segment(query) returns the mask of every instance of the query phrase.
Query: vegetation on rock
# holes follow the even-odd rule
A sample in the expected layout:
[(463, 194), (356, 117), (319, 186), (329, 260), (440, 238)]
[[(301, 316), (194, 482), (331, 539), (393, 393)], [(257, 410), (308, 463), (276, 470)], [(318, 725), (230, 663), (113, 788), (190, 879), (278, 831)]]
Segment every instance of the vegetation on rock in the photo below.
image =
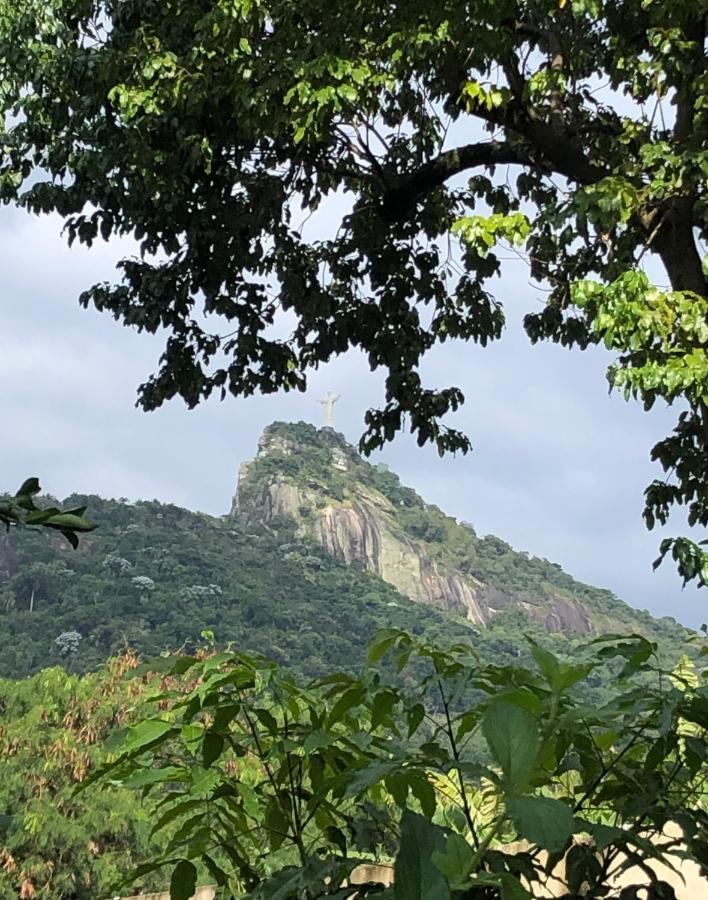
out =
[[(502, 623), (512, 630), (524, 623), (541, 622), (549, 631), (581, 632), (586, 631), (641, 630), (674, 643), (680, 632), (670, 620), (660, 622), (624, 604), (610, 592), (579, 583), (554, 563), (519, 552), (494, 535), (478, 536), (469, 522), (460, 523), (426, 502), (387, 468), (370, 464), (339, 434), (304, 423), (277, 422), (267, 427), (260, 441), (258, 456), (242, 466), (233, 512), (234, 521), (245, 521), (254, 526), (279, 518), (280, 508), (274, 502), (284, 485), (296, 488), (283, 499), (299, 535), (310, 537), (321, 545), (326, 542), (324, 518), (329, 511), (366, 507), (367, 525), (372, 534), (362, 542), (359, 533), (350, 534), (356, 561), (390, 581), (375, 555), (380, 551), (382, 533), (389, 532), (409, 553), (421, 580), (421, 562), (432, 561), (441, 572), (465, 578), (479, 596), (483, 612), (488, 603), (486, 624)], [(346, 519), (337, 523), (340, 533), (337, 538), (346, 542)], [(555, 609), (567, 610), (567, 620), (553, 621)], [(445, 607), (445, 598), (427, 600)], [(452, 607), (460, 615), (464, 610)]]

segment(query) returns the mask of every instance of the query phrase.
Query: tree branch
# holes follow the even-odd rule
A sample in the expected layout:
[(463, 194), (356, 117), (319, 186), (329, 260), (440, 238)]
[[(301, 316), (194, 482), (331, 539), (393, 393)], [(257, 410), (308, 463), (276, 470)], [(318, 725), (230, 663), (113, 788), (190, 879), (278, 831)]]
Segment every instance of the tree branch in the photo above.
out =
[(695, 61), (697, 72), (686, 72), (676, 88), (676, 117), (674, 129), (674, 138), (681, 143), (693, 134), (696, 101), (698, 93), (698, 78), (705, 68), (704, 48), (706, 36), (706, 16), (702, 15), (691, 23), (685, 30), (685, 37), (695, 45)]
[(491, 141), (465, 145), (442, 153), (422, 166), (415, 172), (400, 179), (399, 183), (385, 191), (381, 204), (382, 216), (389, 221), (395, 221), (403, 217), (414, 205), (419, 198), (457, 174), (474, 167), (489, 167), (506, 164), (532, 165), (533, 161), (528, 153), (506, 142)]

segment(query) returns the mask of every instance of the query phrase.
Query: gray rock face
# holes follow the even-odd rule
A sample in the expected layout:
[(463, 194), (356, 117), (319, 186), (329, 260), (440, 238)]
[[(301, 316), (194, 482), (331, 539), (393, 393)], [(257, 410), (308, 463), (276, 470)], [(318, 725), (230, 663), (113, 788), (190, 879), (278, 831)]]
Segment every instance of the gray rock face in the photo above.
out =
[[(560, 595), (540, 605), (504, 593), (454, 569), (443, 567), (432, 558), (426, 545), (405, 533), (397, 521), (393, 505), (384, 495), (353, 477), (342, 499), (334, 499), (318, 480), (297, 478), (281, 473), (275, 465), (266, 477), (254, 477), (259, 463), (270, 457), (282, 460), (285, 471), (287, 458), (308, 452), (294, 440), (280, 434), (269, 437), (267, 430), (259, 443), (257, 458), (241, 465), (231, 514), (246, 523), (268, 525), (277, 518), (286, 517), (295, 521), (299, 536), (314, 539), (328, 554), (346, 564), (359, 566), (379, 576), (413, 601), (436, 606), (465, 617), (471, 622), (483, 626), (498, 612), (511, 605), (523, 608), (529, 617), (541, 623), (550, 631), (592, 631), (592, 626), (582, 606)], [(346, 477), (354, 452), (341, 436), (330, 429), (321, 432), (330, 450), (330, 467)]]
[[(316, 486), (302, 486), (285, 476), (273, 475), (254, 496), (251, 478), (254, 462), (249, 460), (240, 469), (237, 491), (232, 504), (232, 515), (268, 525), (276, 517), (289, 517), (297, 523), (298, 534), (315, 539), (327, 553), (348, 565), (358, 565), (378, 575), (414, 601), (439, 606), (466, 616), (472, 622), (484, 624), (485, 616), (475, 593), (481, 586), (457, 573), (440, 572), (421, 544), (410, 539), (396, 525), (391, 504), (378, 492), (356, 485), (356, 497), (338, 501), (326, 498)], [(261, 442), (257, 459), (270, 455), (296, 452), (296, 448), (280, 440), (275, 444)], [(341, 471), (347, 466), (346, 456), (334, 448), (332, 465)]]

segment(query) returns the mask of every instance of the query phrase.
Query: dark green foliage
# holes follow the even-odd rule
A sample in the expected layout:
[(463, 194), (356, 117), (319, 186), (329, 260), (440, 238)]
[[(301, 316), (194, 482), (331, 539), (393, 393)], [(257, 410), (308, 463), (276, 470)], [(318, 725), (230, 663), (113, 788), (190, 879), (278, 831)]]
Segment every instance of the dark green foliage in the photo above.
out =
[[(442, 649), (391, 629), (381, 632), (370, 647), (367, 667), (356, 677), (337, 672), (304, 687), (262, 657), (239, 653), (173, 658), (166, 682), (188, 673), (189, 685), (177, 684), (159, 696), (173, 714), (148, 717), (129, 731), (114, 761), (91, 779), (90, 790), (108, 783), (142, 788), (162, 810), (161, 822), (181, 823), (152, 865), (173, 870), (171, 898), (181, 900), (183, 873), (192, 887), (200, 868), (219, 882), (222, 899), (287, 900), (310, 897), (385, 898), (389, 900), (530, 900), (529, 886), (541, 887), (565, 853), (568, 900), (587, 882), (580, 896), (622, 898), (614, 876), (641, 861), (665, 859), (673, 844), (657, 841), (669, 821), (680, 824), (683, 855), (700, 864), (708, 850), (703, 790), (708, 764), (705, 739), (708, 694), (691, 664), (665, 671), (656, 660), (656, 646), (638, 635), (597, 641), (587, 667), (576, 666), (535, 645), (533, 667), (481, 665), (465, 645)], [(624, 660), (612, 699), (591, 706), (571, 690), (608, 656)], [(395, 886), (386, 889), (377, 875), (352, 892), (339, 890), (351, 870), (372, 856), (394, 866)], [(411, 692), (386, 677), (378, 668), (388, 654), (401, 672), (415, 661), (418, 677)], [(521, 838), (529, 842), (525, 848), (508, 844)]]
[(14, 496), (0, 496), (0, 526), (4, 526), (8, 531), (12, 528), (45, 528), (54, 530), (62, 534), (75, 550), (78, 546), (80, 534), (93, 530), (96, 526), (85, 517), (86, 507), (62, 510), (45, 505), (38, 507), (34, 501), (41, 489), (37, 477), (26, 479)]

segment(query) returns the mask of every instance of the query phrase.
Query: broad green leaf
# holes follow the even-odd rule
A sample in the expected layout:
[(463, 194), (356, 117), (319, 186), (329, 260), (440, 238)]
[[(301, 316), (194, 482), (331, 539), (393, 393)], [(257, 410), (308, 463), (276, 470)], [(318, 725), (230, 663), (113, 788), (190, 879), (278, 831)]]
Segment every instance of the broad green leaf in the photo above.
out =
[(410, 791), (420, 804), (422, 813), (429, 818), (433, 817), (436, 807), (436, 793), (433, 786), (424, 773), (409, 776), (409, 783)]
[(400, 636), (400, 631), (391, 629), (393, 630), (383, 630), (377, 634), (371, 643), (368, 650), (366, 662), (367, 666), (373, 666), (381, 659), (397, 640)]
[(432, 855), (432, 859), (437, 868), (444, 874), (451, 889), (456, 890), (461, 888), (468, 882), (470, 875), (473, 871), (477, 861), (477, 855), (474, 850), (461, 834), (452, 833), (448, 835), (444, 853), (436, 849)]
[(530, 842), (552, 852), (561, 851), (575, 830), (575, 821), (571, 809), (562, 801), (546, 797), (508, 797), (506, 803), (507, 813), (521, 836)]
[(147, 748), (165, 739), (174, 729), (171, 723), (156, 719), (147, 719), (129, 729), (127, 737), (121, 748), (121, 755), (132, 753), (139, 750)]
[(328, 725), (331, 726), (341, 721), (348, 711), (362, 702), (366, 694), (366, 689), (364, 685), (356, 684), (343, 693), (330, 712), (328, 719)]
[(437, 852), (444, 855), (446, 846), (446, 836), (444, 831), (427, 818), (404, 809), (401, 820), (401, 836), (400, 847), (395, 861), (394, 892), (394, 900), (450, 900), (450, 892), (444, 875), (433, 861), (433, 855)]
[(406, 710), (406, 719), (408, 727), (408, 737), (410, 738), (417, 730), (425, 716), (425, 708), (423, 704), (418, 703)]
[[(154, 825), (150, 833), (151, 836), (181, 816), (203, 805), (204, 801), (202, 799), (190, 798), (177, 802), (163, 813)], [(181, 793), (178, 797), (185, 796)]]
[(532, 774), (539, 749), (539, 735), (537, 723), (531, 712), (514, 704), (503, 702), (496, 702), (491, 704), (485, 712), (482, 723), (482, 730), (494, 760), (501, 768), (507, 788), (515, 790), (524, 790)]
[(502, 873), (500, 877), (501, 887), (501, 900), (532, 900), (533, 896), (519, 881), (514, 875), (507, 873)]
[(278, 733), (278, 723), (276, 719), (269, 710), (262, 708), (255, 708), (253, 711), (258, 719), (270, 734), (274, 735)]
[(288, 819), (285, 815), (278, 799), (274, 797), (271, 797), (266, 807), (265, 814), (265, 824), (268, 831), (269, 844), (272, 850), (277, 850), (281, 846), (288, 835), (290, 828), (290, 823)]
[(303, 745), (304, 752), (308, 754), (316, 750), (327, 747), (337, 740), (337, 736), (331, 732), (318, 730), (309, 734)]
[(85, 517), (73, 515), (69, 513), (56, 513), (47, 518), (43, 524), (59, 529), (68, 529), (76, 531), (90, 531), (96, 528), (96, 524), (86, 519)]
[(568, 665), (560, 661), (554, 654), (542, 647), (531, 638), (527, 638), (531, 646), (532, 654), (538, 666), (554, 693), (561, 693), (568, 689), (578, 682), (584, 679), (595, 667), (595, 663), (590, 663), (575, 665)]
[(195, 892), (197, 879), (197, 871), (195, 865), (188, 860), (180, 860), (173, 871), (170, 884), (170, 900), (190, 900)]
[(204, 735), (202, 746), (202, 763), (205, 768), (210, 767), (220, 756), (223, 751), (225, 742), (223, 736), (216, 732), (209, 730)]
[(161, 768), (141, 769), (133, 773), (122, 782), (124, 787), (131, 788), (144, 787), (159, 783), (185, 781), (189, 779), (184, 768), (173, 766), (166, 766)]
[(377, 760), (357, 771), (348, 781), (346, 793), (350, 796), (356, 795), (378, 783), (398, 769), (400, 765), (399, 761)]
[(204, 726), (200, 723), (190, 723), (182, 726), (180, 733), (181, 738), (186, 748), (192, 755), (196, 755), (200, 746), (205, 733)]

